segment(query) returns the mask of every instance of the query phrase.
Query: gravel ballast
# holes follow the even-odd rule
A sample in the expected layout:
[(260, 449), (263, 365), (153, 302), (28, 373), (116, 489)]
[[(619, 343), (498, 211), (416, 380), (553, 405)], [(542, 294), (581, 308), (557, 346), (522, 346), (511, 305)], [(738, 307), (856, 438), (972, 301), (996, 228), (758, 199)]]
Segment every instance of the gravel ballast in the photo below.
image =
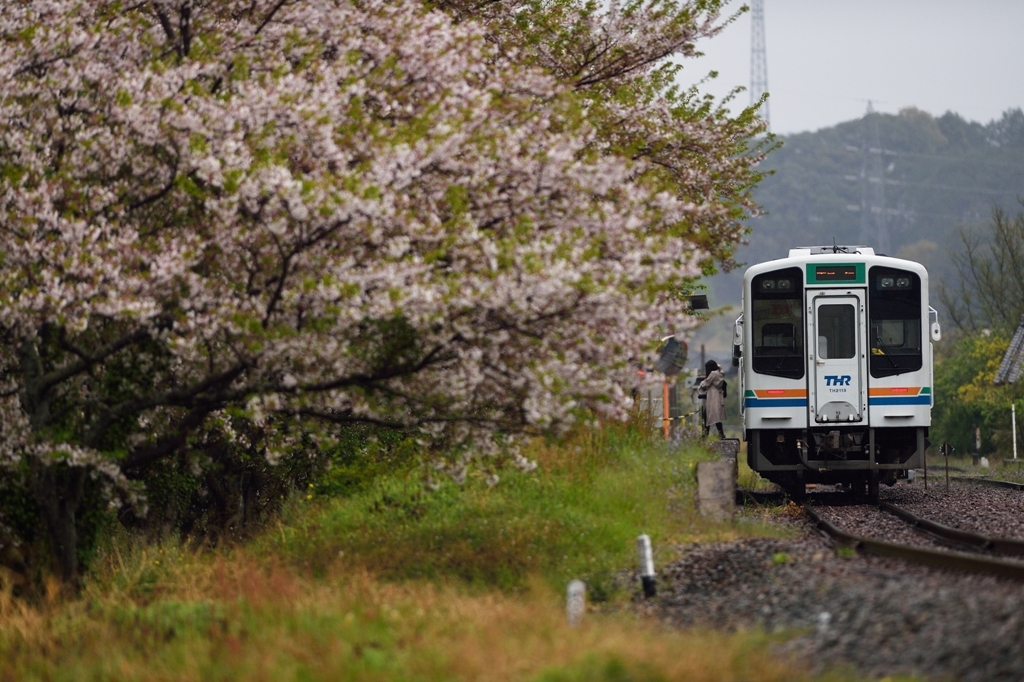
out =
[[(698, 626), (729, 630), (759, 628), (796, 634), (781, 646), (782, 653), (806, 659), (814, 669), (853, 667), (872, 678), (905, 672), (937, 680), (1024, 680), (1024, 583), (929, 568), (891, 559), (839, 552), (802, 517), (788, 515), (779, 510), (777, 522), (794, 525), (800, 535), (792, 539), (750, 539), (727, 543), (693, 545), (685, 548), (683, 558), (660, 571), (658, 596), (642, 608), (676, 628)], [(962, 484), (935, 486), (927, 492), (918, 483), (882, 489), (880, 498), (947, 525), (1004, 537), (1024, 538), (1024, 494), (1015, 491)], [(910, 530), (894, 517), (866, 507), (836, 503), (835, 495), (827, 495), (826, 516), (849, 532), (892, 541), (934, 546), (928, 536)]]

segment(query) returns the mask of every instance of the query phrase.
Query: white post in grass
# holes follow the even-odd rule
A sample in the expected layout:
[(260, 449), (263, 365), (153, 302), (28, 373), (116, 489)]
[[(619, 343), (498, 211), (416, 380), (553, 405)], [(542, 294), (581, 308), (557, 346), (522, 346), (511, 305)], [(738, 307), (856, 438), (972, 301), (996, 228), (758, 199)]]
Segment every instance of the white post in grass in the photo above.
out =
[(640, 573), (644, 594), (646, 598), (654, 597), (656, 593), (655, 573), (654, 568), (652, 550), (649, 535), (643, 534), (637, 538), (637, 545)]
[(1017, 461), (1017, 434), (1016, 430), (1015, 407), (1015, 403), (1011, 403), (1012, 419), (1012, 431), (1013, 435), (1012, 439), (1013, 443), (1013, 459)]
[(579, 625), (582, 620), (585, 611), (586, 595), (586, 587), (584, 582), (578, 579), (574, 579), (569, 583), (567, 591), (567, 616), (569, 625), (575, 627)]

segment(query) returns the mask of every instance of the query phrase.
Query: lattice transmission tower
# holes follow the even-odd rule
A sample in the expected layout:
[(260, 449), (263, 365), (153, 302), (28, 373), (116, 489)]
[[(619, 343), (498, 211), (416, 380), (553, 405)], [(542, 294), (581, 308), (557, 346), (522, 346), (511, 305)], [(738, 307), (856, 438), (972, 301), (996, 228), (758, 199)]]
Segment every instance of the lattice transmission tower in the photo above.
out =
[(873, 245), (877, 252), (890, 255), (891, 244), (888, 215), (891, 211), (886, 208), (885, 178), (882, 156), (888, 151), (881, 148), (879, 130), (879, 115), (873, 108), (870, 100), (867, 105), (867, 111), (863, 119), (864, 127), (862, 131), (862, 165), (860, 177), (861, 185), (861, 228), (860, 243)]
[[(765, 32), (764, 13), (764, 0), (752, 0), (751, 5), (752, 31), (751, 42), (750, 91), (750, 105), (756, 104), (763, 94), (768, 92), (768, 83)], [(765, 101), (761, 108), (761, 115), (770, 129), (769, 103)]]

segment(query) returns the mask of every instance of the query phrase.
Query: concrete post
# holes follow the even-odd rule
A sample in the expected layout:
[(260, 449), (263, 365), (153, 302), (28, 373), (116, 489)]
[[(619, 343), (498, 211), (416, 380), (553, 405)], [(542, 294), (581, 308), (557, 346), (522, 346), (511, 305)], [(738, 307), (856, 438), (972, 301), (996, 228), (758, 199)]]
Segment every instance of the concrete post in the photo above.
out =
[(697, 466), (697, 495), (698, 509), (701, 515), (720, 521), (729, 520), (733, 518), (735, 511), (736, 477), (736, 463), (734, 459), (724, 459), (716, 462), (699, 462)]

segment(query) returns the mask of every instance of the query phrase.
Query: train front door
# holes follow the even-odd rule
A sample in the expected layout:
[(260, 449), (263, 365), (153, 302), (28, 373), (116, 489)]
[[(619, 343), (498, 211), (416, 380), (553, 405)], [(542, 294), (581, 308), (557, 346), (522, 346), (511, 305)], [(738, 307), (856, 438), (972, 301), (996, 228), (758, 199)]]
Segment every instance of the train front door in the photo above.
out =
[(821, 426), (835, 424), (863, 422), (867, 416), (867, 362), (865, 336), (865, 296), (863, 290), (807, 289), (808, 308), (807, 312), (809, 359), (809, 423)]

